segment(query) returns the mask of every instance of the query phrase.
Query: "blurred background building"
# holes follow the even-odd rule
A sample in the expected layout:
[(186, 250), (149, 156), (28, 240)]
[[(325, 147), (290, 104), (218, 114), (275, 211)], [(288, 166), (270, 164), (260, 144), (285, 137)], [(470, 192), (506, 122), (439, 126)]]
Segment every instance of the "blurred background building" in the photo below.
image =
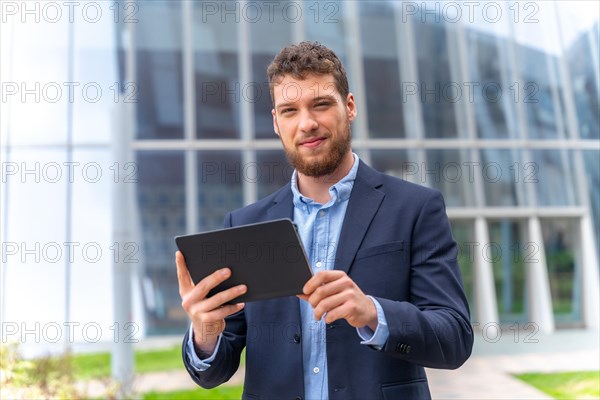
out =
[[(567, 328), (599, 328), (598, 246), (600, 224), (599, 11), (596, 2), (478, 2), (310, 1), (247, 2), (186, 1), (84, 2), (73, 10), (73, 24), (63, 5), (61, 21), (51, 22), (59, 14), (43, 4), (23, 15), (25, 3), (3, 4), (1, 73), (2, 81), (2, 322), (13, 331), (34, 330), (37, 322), (44, 342), (44, 327), (56, 322), (64, 333), (57, 342), (66, 341), (65, 323), (73, 323), (73, 341), (87, 341), (99, 329), (98, 341), (111, 341), (119, 335), (151, 336), (183, 333), (188, 323), (180, 304), (174, 258), (176, 235), (220, 228), (226, 212), (259, 199), (284, 184), (292, 174), (273, 130), (265, 68), (282, 46), (303, 40), (316, 40), (332, 48), (344, 61), (359, 111), (352, 128), (354, 152), (377, 169), (442, 191), (459, 249), (459, 261), (475, 325), (495, 324), (547, 332)], [(130, 317), (139, 329), (115, 326), (113, 291), (114, 261), (129, 267), (133, 304)], [(129, 227), (127, 240), (115, 241), (114, 225)], [(115, 193), (128, 193), (130, 202), (111, 202)]]

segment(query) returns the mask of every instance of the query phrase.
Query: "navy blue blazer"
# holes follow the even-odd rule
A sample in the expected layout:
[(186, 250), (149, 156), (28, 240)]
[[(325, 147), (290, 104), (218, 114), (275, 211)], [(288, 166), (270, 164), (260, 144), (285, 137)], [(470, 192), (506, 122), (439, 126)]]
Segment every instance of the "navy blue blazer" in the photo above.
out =
[[(471, 354), (473, 337), (468, 308), (457, 263), (457, 246), (452, 236), (442, 196), (438, 191), (410, 183), (381, 173), (360, 162), (341, 232), (334, 267), (346, 272), (365, 294), (374, 296), (381, 305), (388, 323), (390, 335), (383, 349), (379, 350), (361, 344), (355, 328), (342, 319), (326, 326), (329, 399), (418, 399), (431, 398), (424, 367), (454, 369), (463, 364)], [(244, 399), (291, 399), (304, 398), (299, 298), (285, 297), (271, 300), (247, 303), (244, 310), (227, 318), (226, 327), (215, 359), (206, 371), (198, 373), (192, 369), (186, 353), (187, 334), (183, 342), (183, 361), (192, 379), (202, 387), (213, 388), (229, 380), (238, 368), (241, 351), (246, 347)], [(228, 214), (225, 220), (226, 227), (283, 218), (293, 219), (293, 197), (289, 183), (275, 193), (253, 204)]]

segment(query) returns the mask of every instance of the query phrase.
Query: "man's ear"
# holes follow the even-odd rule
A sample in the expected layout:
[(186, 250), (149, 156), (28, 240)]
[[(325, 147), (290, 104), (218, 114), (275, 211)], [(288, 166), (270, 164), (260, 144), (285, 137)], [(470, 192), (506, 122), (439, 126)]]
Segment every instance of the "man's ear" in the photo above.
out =
[(272, 110), (273, 124), (273, 128), (275, 132), (279, 137), (280, 135), (279, 128), (278, 126), (276, 112), (273, 108)]
[(346, 105), (348, 114), (348, 117), (351, 123), (355, 118), (357, 113), (354, 97), (352, 93), (348, 93), (346, 101)]

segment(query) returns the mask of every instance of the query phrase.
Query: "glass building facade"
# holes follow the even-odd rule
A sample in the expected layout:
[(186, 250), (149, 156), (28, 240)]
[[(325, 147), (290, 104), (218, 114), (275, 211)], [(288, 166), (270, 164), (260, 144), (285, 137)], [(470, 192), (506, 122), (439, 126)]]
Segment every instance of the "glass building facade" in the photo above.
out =
[[(40, 23), (40, 35), (50, 32), (63, 38), (54, 49), (25, 33), (13, 22), (2, 59), (2, 79), (12, 82), (43, 80), (99, 82), (107, 95), (98, 102), (25, 103), (16, 95), (3, 103), (3, 159), (18, 166), (37, 161), (98, 163), (114, 174), (111, 155), (117, 142), (126, 147), (134, 176), (128, 221), (135, 226), (132, 242), (138, 244), (133, 280), (134, 311), (146, 335), (181, 333), (188, 323), (181, 306), (173, 258), (176, 235), (220, 228), (226, 212), (258, 200), (285, 184), (292, 173), (273, 130), (266, 67), (281, 47), (303, 40), (318, 41), (333, 49), (344, 62), (359, 111), (352, 128), (354, 152), (376, 169), (442, 191), (459, 250), (459, 261), (474, 323), (535, 323), (543, 332), (563, 328), (598, 327), (598, 247), (600, 210), (599, 17), (582, 20), (586, 2), (473, 2), (321, 1), (264, 2), (162, 1), (119, 2), (100, 4), (109, 19), (104, 25), (68, 24), (64, 30)], [(89, 240), (111, 242), (110, 191), (123, 188), (123, 179), (101, 181), (98, 185), (72, 185), (64, 181), (49, 188), (7, 175), (3, 182), (3, 240), (8, 242)], [(85, 314), (80, 305), (64, 306), (67, 295), (77, 300), (86, 277), (98, 268), (98, 296), (110, 304), (110, 258), (88, 268), (64, 264), (51, 308), (64, 309), (64, 319)], [(25, 296), (9, 288), (39, 273), (57, 276), (40, 263), (3, 261), (3, 304)], [(24, 222), (41, 216), (48, 229), (37, 235), (23, 228)], [(55, 198), (53, 211), (36, 208), (36, 195)], [(21, 49), (21, 40), (32, 40), (27, 51)], [(123, 176), (129, 166), (117, 165)], [(49, 65), (46, 73), (34, 65)]]

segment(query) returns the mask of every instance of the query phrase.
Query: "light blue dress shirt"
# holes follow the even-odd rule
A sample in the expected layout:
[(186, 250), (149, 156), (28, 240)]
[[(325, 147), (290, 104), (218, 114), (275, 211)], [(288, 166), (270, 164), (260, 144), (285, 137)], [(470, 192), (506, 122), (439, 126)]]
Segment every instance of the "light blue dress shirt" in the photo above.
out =
[[(293, 217), (296, 224), (314, 274), (324, 270), (334, 269), (339, 236), (350, 196), (359, 165), (359, 157), (354, 153), (354, 164), (348, 174), (329, 189), (330, 199), (324, 206), (300, 194), (297, 183), (297, 170), (293, 174), (291, 180), (291, 189), (293, 193), (294, 212)], [(303, 365), (305, 392), (305, 399), (328, 399), (328, 390), (326, 346), (326, 325), (323, 319), (317, 321), (314, 317), (314, 310), (309, 303), (300, 300), (301, 321), (302, 329), (301, 342), (303, 354)], [(380, 348), (384, 345), (389, 335), (386, 319), (379, 303), (369, 295), (376, 307), (378, 316), (378, 325), (374, 333), (369, 327), (358, 328), (357, 332), (362, 344)], [(190, 326), (190, 332), (187, 353), (193, 367), (200, 371), (206, 370), (216, 355), (221, 338), (219, 337), (215, 350), (209, 359), (200, 360), (195, 353), (193, 343), (193, 330)]]

